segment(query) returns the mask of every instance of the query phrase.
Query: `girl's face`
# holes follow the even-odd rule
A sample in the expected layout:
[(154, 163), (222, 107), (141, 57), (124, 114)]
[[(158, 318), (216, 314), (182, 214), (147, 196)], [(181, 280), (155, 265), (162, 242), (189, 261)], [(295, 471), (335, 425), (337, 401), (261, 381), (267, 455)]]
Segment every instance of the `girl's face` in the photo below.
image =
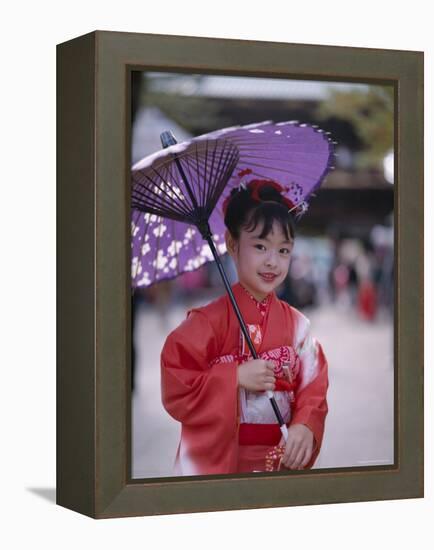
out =
[(262, 301), (265, 297), (282, 283), (287, 276), (293, 244), (293, 240), (287, 240), (279, 224), (275, 221), (270, 232), (266, 237), (259, 239), (264, 224), (259, 224), (252, 233), (242, 229), (238, 241), (234, 240), (227, 229), (225, 235), (227, 249), (234, 261), (237, 270), (239, 281), (258, 301)]

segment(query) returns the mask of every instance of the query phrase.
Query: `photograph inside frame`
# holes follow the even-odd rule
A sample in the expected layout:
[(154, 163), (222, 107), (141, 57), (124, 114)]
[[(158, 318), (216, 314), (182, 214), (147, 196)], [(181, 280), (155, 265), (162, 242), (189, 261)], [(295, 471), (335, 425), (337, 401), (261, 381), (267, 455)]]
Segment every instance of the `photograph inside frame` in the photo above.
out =
[(224, 474), (251, 474), (274, 471), (394, 465), (394, 87), (360, 83), (165, 72), (133, 71), (131, 83), (131, 284), (132, 307), (131, 440), (132, 479)]

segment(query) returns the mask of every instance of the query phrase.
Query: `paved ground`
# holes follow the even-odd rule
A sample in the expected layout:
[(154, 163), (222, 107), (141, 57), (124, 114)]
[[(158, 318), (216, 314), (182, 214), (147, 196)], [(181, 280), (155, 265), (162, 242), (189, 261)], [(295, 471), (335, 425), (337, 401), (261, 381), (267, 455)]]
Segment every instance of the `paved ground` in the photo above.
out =
[[(390, 320), (384, 317), (374, 323), (368, 323), (357, 318), (355, 313), (344, 308), (330, 305), (310, 312), (305, 312), (311, 320), (313, 332), (322, 344), (329, 363), (329, 376), (330, 384), (328, 396), (329, 409), (323, 446), (314, 468), (362, 466), (393, 463), (393, 326)], [(172, 466), (179, 438), (180, 426), (163, 409), (160, 398), (160, 362), (159, 355), (166, 336), (185, 317), (186, 305), (171, 306), (166, 318), (158, 316), (154, 310), (144, 307), (137, 315), (135, 334), (137, 365), (135, 390), (133, 396), (133, 478), (172, 476)]]

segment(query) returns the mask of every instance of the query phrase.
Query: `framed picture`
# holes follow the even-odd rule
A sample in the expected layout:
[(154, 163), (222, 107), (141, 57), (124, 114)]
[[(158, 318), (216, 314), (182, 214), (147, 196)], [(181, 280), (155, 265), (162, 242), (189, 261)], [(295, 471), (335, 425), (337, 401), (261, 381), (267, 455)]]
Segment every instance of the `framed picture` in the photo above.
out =
[[(57, 504), (98, 518), (423, 497), (423, 52), (417, 52), (97, 31), (58, 45), (58, 219)], [(333, 151), (333, 161), (299, 221), (287, 275), (275, 289), (276, 297), (309, 318), (311, 331), (322, 347), (328, 368), (327, 407), (320, 444), (313, 461), (304, 468), (203, 469), (181, 465), (183, 424), (166, 399), (164, 344), (191, 312), (216, 301), (227, 292), (212, 255), (186, 262), (183, 270), (153, 234), (160, 238), (162, 221), (152, 210), (139, 212), (133, 191), (134, 171), (150, 163), (150, 155), (164, 156), (160, 134), (170, 130), (180, 144), (218, 130), (245, 127), (254, 133), (272, 122), (284, 130), (307, 127), (324, 136)], [(240, 278), (222, 232), (216, 241), (218, 253), (232, 288)], [(191, 246), (193, 230), (185, 225), (184, 244)], [(206, 338), (204, 325), (191, 342)], [(156, 267), (152, 278), (146, 266)]]

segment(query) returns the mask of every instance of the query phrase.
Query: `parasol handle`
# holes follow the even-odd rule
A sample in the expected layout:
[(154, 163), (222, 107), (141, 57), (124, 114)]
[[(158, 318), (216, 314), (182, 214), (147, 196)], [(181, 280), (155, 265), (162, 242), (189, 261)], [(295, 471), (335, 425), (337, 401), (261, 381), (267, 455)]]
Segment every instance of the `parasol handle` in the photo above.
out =
[[(252, 355), (254, 359), (258, 359), (258, 355), (255, 349), (240, 311), (228, 279), (225, 272), (219, 256), (218, 255), (215, 245), (212, 239), (212, 235), (208, 224), (207, 230), (202, 233), (203, 238), (207, 241), (218, 267), (226, 289), (239, 322), (242, 331)], [(269, 399), (277, 419), (282, 434), (286, 442), (288, 435), (287, 428), (277, 404), (272, 391), (267, 391), (267, 396)]]

